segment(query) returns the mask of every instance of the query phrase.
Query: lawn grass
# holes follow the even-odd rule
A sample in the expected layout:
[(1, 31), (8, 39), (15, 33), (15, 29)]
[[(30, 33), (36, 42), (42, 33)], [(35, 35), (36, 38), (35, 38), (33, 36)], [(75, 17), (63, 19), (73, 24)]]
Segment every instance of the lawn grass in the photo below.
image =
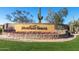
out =
[(10, 41), (4, 40), (0, 40), (0, 51), (79, 51), (79, 36), (77, 36), (74, 40), (65, 42), (20, 42)]

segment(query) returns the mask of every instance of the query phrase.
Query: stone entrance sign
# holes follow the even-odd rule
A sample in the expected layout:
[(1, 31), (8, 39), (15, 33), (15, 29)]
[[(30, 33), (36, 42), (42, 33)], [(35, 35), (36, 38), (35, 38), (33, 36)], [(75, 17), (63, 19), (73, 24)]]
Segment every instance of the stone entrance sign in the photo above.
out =
[(55, 30), (55, 26), (52, 24), (46, 24), (42, 23), (44, 24), (15, 24), (14, 27), (17, 33), (18, 32), (54, 32)]

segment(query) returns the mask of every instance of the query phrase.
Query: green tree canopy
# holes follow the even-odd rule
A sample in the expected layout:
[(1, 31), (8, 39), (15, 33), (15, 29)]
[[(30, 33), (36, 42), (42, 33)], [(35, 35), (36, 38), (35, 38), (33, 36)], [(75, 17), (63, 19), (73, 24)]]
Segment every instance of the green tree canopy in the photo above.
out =
[(33, 15), (29, 12), (17, 10), (16, 11), (11, 13), (12, 14), (7, 14), (6, 17), (7, 19), (13, 22), (22, 23), (32, 23), (33, 21)]
[(67, 8), (63, 8), (61, 9), (57, 12), (51, 11), (51, 9), (48, 10), (48, 15), (46, 16), (46, 20), (50, 23), (57, 24), (55, 25), (59, 24), (63, 24), (64, 18), (65, 17), (68, 15), (68, 11)]

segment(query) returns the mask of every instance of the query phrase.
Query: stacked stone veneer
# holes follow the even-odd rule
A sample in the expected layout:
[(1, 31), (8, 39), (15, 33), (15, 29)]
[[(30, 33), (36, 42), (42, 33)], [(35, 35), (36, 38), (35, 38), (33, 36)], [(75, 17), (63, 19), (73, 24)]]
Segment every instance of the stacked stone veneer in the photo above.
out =
[(39, 40), (44, 39), (57, 39), (61, 37), (61, 35), (56, 33), (38, 33), (40, 34), (36, 33), (8, 33), (4, 32), (3, 35), (7, 35), (5, 36), (17, 39), (19, 38), (20, 39), (41, 39)]

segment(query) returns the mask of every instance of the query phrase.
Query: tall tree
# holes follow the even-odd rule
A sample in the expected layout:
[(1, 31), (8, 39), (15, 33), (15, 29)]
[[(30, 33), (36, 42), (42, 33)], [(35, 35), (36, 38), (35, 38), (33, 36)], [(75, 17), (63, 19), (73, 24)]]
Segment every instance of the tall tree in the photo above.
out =
[(55, 12), (50, 9), (48, 11), (48, 15), (46, 16), (46, 20), (50, 23), (52, 23), (56, 25), (56, 28), (59, 24), (63, 24), (64, 18), (65, 17), (68, 15), (68, 11), (67, 8), (63, 8), (61, 9), (57, 12)]
[(76, 32), (76, 34), (79, 30), (79, 20), (74, 20), (70, 22), (69, 23), (71, 33), (72, 32)]
[(17, 10), (16, 11), (11, 13), (12, 14), (7, 14), (6, 17), (7, 19), (13, 22), (22, 23), (28, 23), (33, 22), (33, 15), (29, 12)]

